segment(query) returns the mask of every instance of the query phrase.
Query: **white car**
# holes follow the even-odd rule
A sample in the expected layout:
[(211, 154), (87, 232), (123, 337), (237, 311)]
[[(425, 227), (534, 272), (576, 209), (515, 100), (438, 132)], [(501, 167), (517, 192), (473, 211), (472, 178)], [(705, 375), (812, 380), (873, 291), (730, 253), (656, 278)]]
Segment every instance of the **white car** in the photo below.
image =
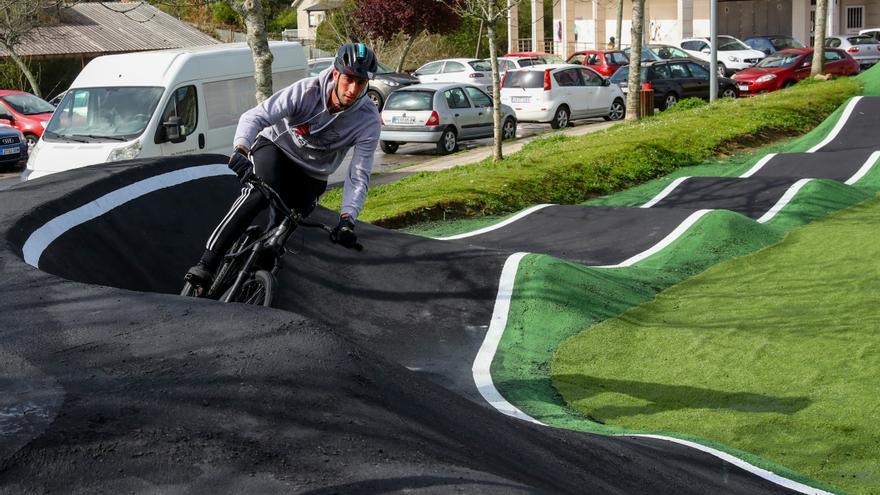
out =
[[(466, 83), (435, 83), (431, 84), (418, 84), (399, 89), (390, 94), (381, 113), (380, 147), (386, 153), (395, 153), (400, 144), (409, 142), (436, 143), (438, 154), (447, 154), (455, 151), (460, 141), (493, 137), (494, 125), (491, 98), (477, 86)], [(502, 104), (502, 139), (513, 139), (516, 134), (517, 120), (511, 107)]]
[(518, 121), (539, 122), (549, 122), (554, 129), (566, 127), (572, 119), (603, 117), (607, 120), (621, 120), (625, 115), (625, 96), (617, 85), (611, 85), (609, 81), (590, 68), (571, 64), (545, 64), (507, 71), (501, 89), (501, 103), (513, 107)]
[(492, 90), (492, 74), (490, 61), (477, 59), (458, 58), (460, 59), (447, 59), (430, 62), (424, 65), (411, 74), (424, 84), (433, 83), (445, 83), (449, 82), (466, 83), (477, 85), (491, 94)]
[[(753, 66), (766, 56), (764, 52), (753, 49), (738, 39), (731, 36), (722, 35), (717, 36), (718, 44), (718, 76), (725, 77), (733, 73)], [(709, 62), (711, 50), (708, 38), (689, 38), (681, 41), (678, 45), (689, 54), (698, 59)]]

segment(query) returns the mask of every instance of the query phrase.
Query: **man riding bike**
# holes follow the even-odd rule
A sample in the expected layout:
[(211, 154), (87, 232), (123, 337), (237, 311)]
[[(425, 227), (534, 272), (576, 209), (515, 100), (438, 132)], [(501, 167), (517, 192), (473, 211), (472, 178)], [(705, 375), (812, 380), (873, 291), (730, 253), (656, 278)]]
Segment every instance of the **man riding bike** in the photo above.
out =
[(236, 131), (229, 166), (244, 184), (241, 193), (207, 241), (206, 248), (198, 263), (187, 271), (185, 280), (196, 288), (207, 289), (219, 264), (227, 250), (269, 203), (246, 179), (253, 173), (278, 192), (285, 203), (305, 217), (315, 209), (319, 197), (326, 189), (328, 177), (337, 170), (347, 152), (354, 147), (349, 170), (344, 182), (342, 203), (338, 222), (331, 235), (333, 241), (350, 248), (358, 245), (353, 224), (365, 202), (374, 155), (380, 132), (380, 121), (377, 108), (365, 95), (377, 67), (377, 61), (373, 51), (361, 43), (350, 43), (339, 47), (332, 66), (315, 77), (305, 78), (277, 92), (241, 116)]

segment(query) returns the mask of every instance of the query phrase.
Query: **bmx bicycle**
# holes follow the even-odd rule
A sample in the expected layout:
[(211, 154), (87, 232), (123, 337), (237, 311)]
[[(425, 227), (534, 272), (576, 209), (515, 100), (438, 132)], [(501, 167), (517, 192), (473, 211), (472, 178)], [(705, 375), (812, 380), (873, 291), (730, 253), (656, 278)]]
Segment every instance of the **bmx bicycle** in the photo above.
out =
[[(250, 226), (231, 247), (225, 255), (210, 287), (206, 289), (196, 287), (186, 281), (181, 292), (182, 296), (214, 299), (223, 302), (236, 302), (254, 305), (271, 306), (276, 292), (277, 275), (282, 266), (281, 259), (288, 251), (285, 246), (288, 239), (299, 226), (322, 229), (332, 236), (332, 228), (321, 223), (309, 222), (298, 212), (288, 207), (276, 191), (257, 176), (251, 174), (244, 182), (250, 184), (268, 199), (271, 208), (282, 216), (282, 220), (273, 227)], [(364, 248), (362, 244), (356, 243), (350, 248), (360, 251)]]

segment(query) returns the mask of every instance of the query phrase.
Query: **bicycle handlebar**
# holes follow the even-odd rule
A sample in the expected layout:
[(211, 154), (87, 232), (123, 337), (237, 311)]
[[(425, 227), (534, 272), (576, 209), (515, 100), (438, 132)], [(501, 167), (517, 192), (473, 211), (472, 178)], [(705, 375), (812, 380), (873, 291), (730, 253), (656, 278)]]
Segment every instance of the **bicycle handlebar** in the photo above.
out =
[(322, 223), (305, 221), (300, 213), (289, 208), (277, 192), (260, 178), (254, 174), (250, 174), (243, 181), (256, 187), (269, 201), (272, 206), (294, 221), (297, 225), (314, 228), (321, 228), (330, 235), (331, 242), (335, 244), (339, 244), (346, 248), (353, 249), (359, 252), (363, 250), (363, 246), (357, 242), (352, 246), (345, 246), (332, 239), (332, 228)]

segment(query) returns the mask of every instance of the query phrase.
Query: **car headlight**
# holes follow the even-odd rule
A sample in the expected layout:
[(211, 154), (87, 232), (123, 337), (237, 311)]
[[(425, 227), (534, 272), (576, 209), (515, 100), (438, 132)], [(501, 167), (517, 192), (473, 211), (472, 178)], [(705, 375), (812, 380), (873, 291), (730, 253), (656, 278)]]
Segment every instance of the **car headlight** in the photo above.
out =
[(760, 83), (770, 81), (778, 77), (774, 74), (767, 74), (758, 78), (758, 79), (755, 81)]
[(136, 158), (142, 150), (142, 146), (139, 140), (135, 140), (133, 143), (120, 147), (116, 148), (108, 155), (107, 162), (110, 162), (124, 160), (128, 160)]
[(400, 83), (396, 81), (390, 80), (383, 80), (385, 79), (379, 81), (381, 82), (387, 85), (387, 86), (394, 87), (400, 86)]
[(736, 63), (740, 62), (740, 59), (738, 57), (732, 56), (728, 56), (728, 60), (732, 62), (736, 62)]

